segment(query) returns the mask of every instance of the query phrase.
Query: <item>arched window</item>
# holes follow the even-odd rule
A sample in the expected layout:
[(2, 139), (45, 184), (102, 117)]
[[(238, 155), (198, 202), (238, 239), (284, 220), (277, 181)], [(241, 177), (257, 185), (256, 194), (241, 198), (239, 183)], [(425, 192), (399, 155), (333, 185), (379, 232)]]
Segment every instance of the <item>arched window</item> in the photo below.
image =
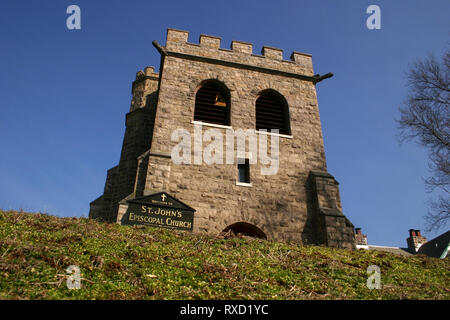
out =
[(279, 129), (279, 134), (290, 134), (289, 113), (287, 102), (283, 96), (277, 92), (269, 89), (262, 92), (256, 101), (256, 130), (267, 129), (268, 132), (272, 129)]
[(214, 80), (208, 80), (202, 83), (196, 94), (195, 103), (194, 120), (199, 121), (223, 125), (230, 125), (230, 97), (229, 90), (221, 82)]

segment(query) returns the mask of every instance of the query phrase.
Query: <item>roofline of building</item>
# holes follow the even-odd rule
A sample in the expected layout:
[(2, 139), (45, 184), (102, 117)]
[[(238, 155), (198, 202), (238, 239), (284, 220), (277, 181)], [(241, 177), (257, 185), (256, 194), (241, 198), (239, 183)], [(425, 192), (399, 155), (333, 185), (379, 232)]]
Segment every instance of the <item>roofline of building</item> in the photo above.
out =
[(331, 72), (324, 75), (317, 74), (313, 76), (309, 76), (285, 71), (276, 70), (274, 69), (257, 66), (236, 62), (226, 61), (209, 57), (205, 57), (183, 53), (171, 51), (166, 48), (162, 46), (156, 41), (151, 42), (161, 55), (170, 56), (175, 57), (182, 58), (194, 61), (199, 61), (212, 64), (221, 65), (243, 69), (255, 71), (276, 75), (284, 76), (303, 80), (312, 82), (315, 84), (321, 81), (331, 77), (334, 75)]

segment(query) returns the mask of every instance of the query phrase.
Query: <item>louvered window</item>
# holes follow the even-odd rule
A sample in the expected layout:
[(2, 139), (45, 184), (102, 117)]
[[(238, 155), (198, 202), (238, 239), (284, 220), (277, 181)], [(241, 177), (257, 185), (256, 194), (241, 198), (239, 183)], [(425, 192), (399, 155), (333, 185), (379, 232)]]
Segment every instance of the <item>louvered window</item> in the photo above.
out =
[(199, 121), (223, 125), (230, 125), (229, 117), (229, 96), (225, 88), (213, 82), (207, 82), (197, 91), (195, 105), (194, 120)]
[(270, 132), (271, 129), (279, 129), (279, 134), (290, 134), (289, 117), (287, 104), (285, 100), (281, 95), (276, 92), (272, 91), (269, 91), (262, 93), (256, 102), (256, 130), (265, 129)]

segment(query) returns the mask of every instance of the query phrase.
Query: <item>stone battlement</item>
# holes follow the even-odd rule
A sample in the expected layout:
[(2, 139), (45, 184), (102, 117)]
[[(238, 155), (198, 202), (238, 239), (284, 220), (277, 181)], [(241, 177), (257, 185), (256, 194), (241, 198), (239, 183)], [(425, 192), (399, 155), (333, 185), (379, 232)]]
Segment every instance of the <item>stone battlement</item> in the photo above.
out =
[(181, 30), (169, 28), (167, 32), (166, 44), (165, 49), (168, 54), (181, 55), (186, 58), (187, 57), (209, 60), (213, 63), (224, 63), (239, 64), (259, 68), (270, 69), (282, 72), (295, 74), (310, 77), (314, 75), (312, 64), (312, 55), (295, 51), (291, 53), (290, 60), (283, 60), (283, 50), (278, 48), (263, 46), (260, 55), (253, 53), (253, 44), (246, 42), (233, 40), (229, 49), (221, 48), (221, 37), (206, 35), (202, 34), (199, 38), (199, 43), (192, 43), (188, 42), (189, 32)]
[(158, 80), (159, 76), (159, 73), (154, 70), (155, 68), (152, 66), (148, 66), (144, 68), (144, 71), (140, 70), (136, 73), (136, 77), (135, 82), (138, 82), (147, 79)]
[(132, 85), (132, 99), (130, 109), (130, 112), (145, 106), (147, 102), (146, 100), (148, 95), (157, 90), (158, 81), (159, 77), (159, 73), (155, 72), (154, 67), (148, 66), (143, 71), (141, 70), (136, 73), (136, 78)]

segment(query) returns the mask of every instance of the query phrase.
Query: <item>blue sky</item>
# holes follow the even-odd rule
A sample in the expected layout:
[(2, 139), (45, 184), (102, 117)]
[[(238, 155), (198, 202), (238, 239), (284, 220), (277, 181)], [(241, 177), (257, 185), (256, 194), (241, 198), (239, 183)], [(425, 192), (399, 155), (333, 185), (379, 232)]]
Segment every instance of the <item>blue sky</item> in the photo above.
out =
[[(132, 83), (136, 72), (148, 65), (159, 68), (159, 55), (150, 43), (153, 39), (164, 45), (167, 27), (172, 27), (190, 31), (189, 41), (197, 42), (200, 34), (222, 36), (222, 47), (229, 48), (232, 39), (253, 42), (255, 54), (265, 45), (283, 48), (285, 60), (293, 50), (312, 54), (315, 73), (333, 72), (335, 76), (317, 85), (319, 105), (329, 172), (339, 181), (344, 212), (354, 224), (368, 234), (369, 244), (405, 246), (408, 228), (423, 229), (428, 198), (423, 181), (428, 174), (426, 151), (412, 143), (399, 146), (395, 118), (399, 117), (398, 108), (406, 96), (405, 73), (410, 63), (431, 53), (439, 57), (449, 45), (450, 1), (391, 1), (365, 0), (275, 1), (59, 1), (10, 1), (2, 3), (0, 16), (0, 208), (47, 212), (62, 216), (87, 216), (90, 202), (102, 194), (107, 170), (118, 163), (124, 131), (124, 120), (130, 104)], [(67, 30), (66, 25), (66, 7), (76, 3), (81, 9), (81, 30)], [(366, 9), (371, 3), (381, 7), (381, 30), (369, 30), (366, 26)], [(424, 234), (430, 238), (438, 234)]]

